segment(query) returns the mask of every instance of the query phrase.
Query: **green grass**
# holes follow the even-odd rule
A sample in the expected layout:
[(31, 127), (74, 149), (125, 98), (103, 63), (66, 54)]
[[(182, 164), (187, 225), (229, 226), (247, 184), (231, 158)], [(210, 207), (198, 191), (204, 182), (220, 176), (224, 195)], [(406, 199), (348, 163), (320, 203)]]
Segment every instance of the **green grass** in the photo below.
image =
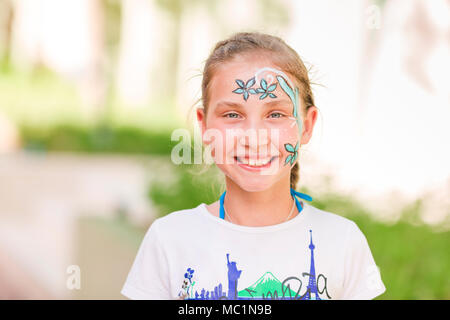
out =
[(386, 299), (450, 299), (450, 279), (447, 274), (450, 269), (450, 257), (448, 247), (450, 243), (450, 232), (437, 233), (427, 226), (413, 226), (407, 222), (401, 221), (391, 226), (386, 225), (369, 220), (365, 216), (352, 217), (367, 238), (376, 262), (380, 268), (387, 291), (382, 297)]

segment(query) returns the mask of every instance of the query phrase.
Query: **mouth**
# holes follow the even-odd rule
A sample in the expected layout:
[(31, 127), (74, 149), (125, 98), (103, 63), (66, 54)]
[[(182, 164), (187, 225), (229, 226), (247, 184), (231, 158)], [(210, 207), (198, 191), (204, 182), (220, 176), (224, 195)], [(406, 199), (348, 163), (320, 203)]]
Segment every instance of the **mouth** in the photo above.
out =
[(260, 159), (257, 159), (243, 158), (235, 156), (234, 158), (240, 167), (253, 171), (256, 170), (260, 170), (265, 168), (269, 168), (272, 163), (278, 156), (269, 157)]

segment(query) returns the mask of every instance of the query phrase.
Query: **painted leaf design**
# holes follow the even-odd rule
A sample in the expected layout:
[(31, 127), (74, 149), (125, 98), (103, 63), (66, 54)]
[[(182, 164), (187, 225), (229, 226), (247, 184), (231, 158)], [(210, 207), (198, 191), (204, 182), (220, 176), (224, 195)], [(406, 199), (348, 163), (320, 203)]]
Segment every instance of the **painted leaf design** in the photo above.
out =
[(236, 82), (239, 86), (239, 87), (244, 88), (245, 85), (243, 81), (238, 79), (235, 80)]
[(253, 89), (249, 89), (248, 92), (252, 94), (257, 94), (257, 91), (256, 90), (252, 88)]
[[(290, 98), (293, 103), (295, 103), (295, 98), (293, 90), (290, 87), (286, 82), (283, 77), (279, 76), (276, 76), (277, 79), (280, 86)], [(295, 110), (294, 111), (295, 113)]]
[(290, 163), (292, 166), (294, 163), (294, 157), (292, 157)]
[(238, 88), (232, 91), (233, 93), (242, 94), (244, 91), (244, 89), (240, 88)]
[(261, 95), (259, 99), (261, 100), (265, 98), (265, 96), (266, 98), (268, 94), (267, 93), (263, 93), (265, 94)]
[(294, 148), (296, 152), (298, 150), (299, 146), (299, 142), (297, 142), (295, 148)]
[(295, 161), (297, 158), (298, 153), (296, 152), (292, 158), (291, 163), (291, 164), (295, 163)]
[(267, 91), (269, 91), (270, 92), (275, 90), (277, 85), (276, 83), (274, 84), (272, 84), (272, 85), (268, 87)]
[(272, 98), (276, 98), (277, 96), (275, 94), (271, 93), (268, 95)]
[(257, 88), (256, 91), (259, 93), (264, 93), (265, 91), (265, 90), (261, 88)]
[(254, 77), (249, 80), (248, 81), (246, 85), (246, 87), (247, 89), (251, 87), (255, 84), (255, 77)]
[(286, 145), (285, 143), (285, 149), (289, 152), (293, 152), (291, 153), (295, 152), (294, 148), (291, 144), (287, 143)]
[(292, 155), (288, 155), (288, 156), (285, 161), (285, 164), (289, 163), (291, 161)]
[(262, 78), (261, 83), (261, 87), (265, 90), (267, 90), (267, 83), (264, 78), (263, 80)]
[(294, 108), (294, 117), (297, 117), (298, 101), (298, 88), (295, 88), (295, 93)]
[(246, 91), (244, 91), (244, 100), (247, 100), (249, 95), (250, 94)]

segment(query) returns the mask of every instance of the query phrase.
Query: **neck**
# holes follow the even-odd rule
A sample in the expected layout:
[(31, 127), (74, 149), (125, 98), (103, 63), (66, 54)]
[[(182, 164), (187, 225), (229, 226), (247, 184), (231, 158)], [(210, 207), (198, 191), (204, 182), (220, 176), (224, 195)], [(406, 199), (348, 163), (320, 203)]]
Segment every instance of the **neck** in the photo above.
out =
[[(290, 193), (290, 185), (289, 180), (281, 179), (270, 188), (262, 191), (250, 192), (243, 189), (226, 176), (226, 194), (224, 204), (225, 210), (232, 219), (233, 223), (246, 226), (266, 226), (278, 224), (284, 222), (290, 213), (294, 201)], [(297, 216), (298, 212), (295, 207), (290, 219)]]

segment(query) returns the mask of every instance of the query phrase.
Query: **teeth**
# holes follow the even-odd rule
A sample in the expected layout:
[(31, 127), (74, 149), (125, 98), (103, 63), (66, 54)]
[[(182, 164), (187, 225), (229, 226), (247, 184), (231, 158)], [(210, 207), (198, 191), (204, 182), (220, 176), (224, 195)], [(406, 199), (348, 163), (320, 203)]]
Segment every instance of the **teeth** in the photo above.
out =
[(244, 159), (239, 158), (239, 161), (244, 164), (246, 164), (252, 166), (263, 166), (269, 163), (271, 159), (272, 158), (262, 159), (248, 159), (242, 158)]

